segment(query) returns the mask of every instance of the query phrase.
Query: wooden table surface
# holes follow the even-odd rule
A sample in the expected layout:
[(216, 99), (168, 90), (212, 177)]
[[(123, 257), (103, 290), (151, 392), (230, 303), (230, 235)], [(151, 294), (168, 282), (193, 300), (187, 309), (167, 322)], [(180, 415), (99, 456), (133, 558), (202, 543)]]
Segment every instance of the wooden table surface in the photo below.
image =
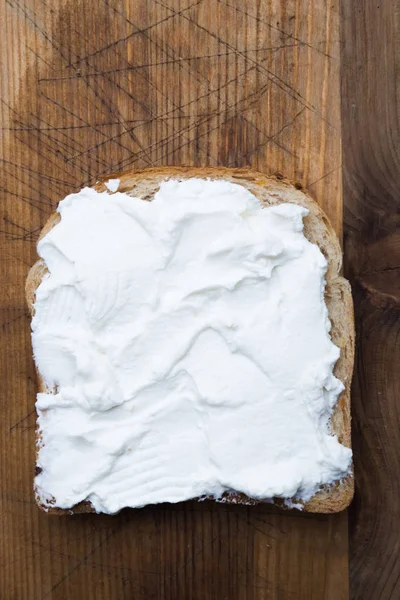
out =
[(399, 531), (400, 505), (400, 434), (400, 194), (400, 0), (342, 0), (342, 138), (343, 142), (345, 275), (351, 279), (355, 302), (357, 348), (356, 369), (352, 392), (353, 434), (356, 476), (356, 497), (349, 514), (351, 597), (364, 600), (400, 599), (400, 554)]
[[(104, 173), (126, 168), (165, 164), (251, 166), (264, 171), (281, 172), (308, 189), (328, 213), (339, 234), (343, 231), (342, 172), (344, 176), (346, 270), (355, 290), (358, 352), (353, 401), (357, 496), (350, 513), (351, 596), (359, 599), (400, 597), (397, 535), (399, 482), (398, 467), (399, 376), (395, 361), (399, 320), (399, 235), (396, 227), (399, 123), (398, 119), (396, 45), (400, 37), (398, 0), (343, 2), (340, 18), (339, 1), (311, 0), (123, 0), (5, 0), (0, 3), (1, 122), (0, 223), (1, 272), (0, 305), (2, 394), (0, 408), (0, 599), (169, 599), (173, 600), (300, 599), (348, 599), (348, 515), (316, 516), (277, 512), (268, 507), (244, 508), (191, 503), (123, 511), (117, 516), (50, 517), (40, 512), (33, 501), (35, 379), (30, 346), (29, 321), (23, 294), (24, 278), (35, 257), (35, 242), (40, 229), (61, 198)], [(341, 127), (339, 74), (343, 82)], [(339, 44), (339, 23), (342, 27), (342, 53)]]

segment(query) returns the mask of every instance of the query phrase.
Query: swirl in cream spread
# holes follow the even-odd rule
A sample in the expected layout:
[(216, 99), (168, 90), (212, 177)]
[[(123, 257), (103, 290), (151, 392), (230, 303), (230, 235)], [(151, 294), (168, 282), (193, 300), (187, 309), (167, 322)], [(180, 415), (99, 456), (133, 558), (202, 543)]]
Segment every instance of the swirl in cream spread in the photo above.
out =
[(117, 192), (111, 195), (86, 188), (60, 202), (61, 221), (37, 245), (49, 271), (37, 289), (32, 331), (35, 362), (50, 392), (38, 394), (36, 403), (41, 440), (37, 462), (43, 471), (35, 479), (36, 492), (43, 504), (68, 508), (85, 499), (99, 512), (113, 513), (124, 507), (139, 507), (150, 503), (175, 502), (208, 495), (219, 498), (224, 491), (236, 490), (258, 499), (281, 497), (307, 501), (319, 488), (348, 474), (352, 452), (329, 433), (329, 416), (344, 386), (332, 373), (340, 352), (329, 337), (330, 324), (324, 298), (326, 261), (318, 247), (304, 237), (302, 221), (308, 210), (290, 203), (264, 208), (245, 187), (222, 180), (193, 179), (164, 181), (151, 203)]

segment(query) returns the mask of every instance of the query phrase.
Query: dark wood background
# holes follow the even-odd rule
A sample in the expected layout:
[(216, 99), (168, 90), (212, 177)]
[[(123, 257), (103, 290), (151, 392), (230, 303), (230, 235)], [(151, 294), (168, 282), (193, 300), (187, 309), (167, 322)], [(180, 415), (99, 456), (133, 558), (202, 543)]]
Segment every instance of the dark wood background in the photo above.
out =
[[(348, 531), (350, 536), (350, 597), (360, 599), (400, 598), (399, 530), (399, 339), (399, 166), (399, 0), (343, 0), (339, 20), (339, 1), (316, 0), (125, 0), (0, 0), (0, 110), (0, 192), (1, 312), (0, 375), (2, 382), (0, 410), (0, 599), (155, 599), (186, 600), (287, 599), (344, 600), (348, 598)], [(23, 284), (29, 265), (35, 261), (35, 243), (39, 230), (61, 197), (102, 173), (125, 167), (172, 163), (240, 165), (281, 172), (309, 188), (341, 234), (344, 215), (345, 272), (352, 282), (355, 297), (358, 347), (353, 396), (353, 422), (357, 496), (348, 515), (322, 516), (283, 514), (265, 507), (245, 508), (190, 504), (123, 512), (116, 517), (90, 515), (70, 518), (50, 518), (37, 510), (32, 497), (35, 380), (29, 341), (29, 321), (23, 297)], [(340, 120), (339, 75), (342, 79), (342, 128)]]
[(400, 164), (400, 2), (396, 0), (342, 0), (342, 124), (344, 191), (344, 229), (345, 273), (351, 280), (355, 301), (357, 345), (356, 369), (352, 393), (353, 435), (356, 475), (356, 496), (349, 515), (351, 597), (364, 600), (400, 598), (400, 460)]

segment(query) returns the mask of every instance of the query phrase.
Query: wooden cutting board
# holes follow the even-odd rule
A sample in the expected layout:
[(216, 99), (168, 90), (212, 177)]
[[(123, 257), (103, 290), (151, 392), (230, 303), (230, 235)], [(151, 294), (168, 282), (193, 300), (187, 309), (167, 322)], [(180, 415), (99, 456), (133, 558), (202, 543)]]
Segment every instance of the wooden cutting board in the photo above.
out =
[(22, 289), (28, 268), (35, 260), (35, 241), (47, 217), (66, 194), (96, 180), (97, 175), (128, 168), (175, 164), (240, 166), (249, 165), (264, 172), (280, 172), (310, 191), (328, 214), (340, 235), (342, 226), (338, 0), (146, 0), (54, 0), (8, 0), (0, 5), (2, 29), (0, 44), (1, 76), (1, 278), (0, 301), (1, 329), (1, 436), (0, 597), (7, 599), (114, 599), (227, 600), (246, 599), (340, 600), (348, 598), (347, 515), (321, 516), (281, 513), (268, 507), (245, 508), (192, 503), (123, 511), (117, 516), (49, 517), (39, 511), (33, 501), (35, 376), (31, 356), (29, 322)]

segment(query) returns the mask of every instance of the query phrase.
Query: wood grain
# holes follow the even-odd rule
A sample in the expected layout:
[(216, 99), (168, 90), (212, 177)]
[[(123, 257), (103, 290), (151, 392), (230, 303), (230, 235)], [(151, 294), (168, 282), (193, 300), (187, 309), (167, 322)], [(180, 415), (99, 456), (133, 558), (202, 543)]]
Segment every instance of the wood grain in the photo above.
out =
[(345, 223), (345, 270), (352, 283), (355, 301), (357, 349), (356, 372), (352, 393), (353, 430), (353, 445), (355, 454), (356, 496), (351, 513), (350, 541), (351, 597), (364, 600), (386, 600), (400, 598), (400, 571), (398, 525), (400, 514), (399, 439), (400, 415), (400, 204), (399, 195), (400, 159), (400, 2), (396, 0), (381, 2), (359, 0), (353, 3), (342, 2), (342, 80)]
[(234, 0), (86, 0), (7, 0), (0, 5), (3, 34), (0, 38), (1, 82), (0, 230), (2, 286), (0, 290), (1, 340), (1, 436), (0, 597), (16, 599), (207, 599), (345, 600), (348, 596), (347, 515), (317, 516), (282, 514), (267, 507), (248, 508), (189, 503), (124, 512), (114, 517), (90, 515), (68, 518), (51, 518), (39, 512), (33, 501), (35, 375), (31, 358), (29, 323), (23, 292), (26, 273), (35, 260), (35, 243), (40, 229), (61, 197), (85, 184), (93, 184), (99, 175), (124, 168), (171, 164), (245, 166), (268, 172), (280, 172), (309, 189), (330, 217), (339, 234), (342, 227), (340, 107), (339, 96), (339, 0), (250, 0), (245, 3)]

